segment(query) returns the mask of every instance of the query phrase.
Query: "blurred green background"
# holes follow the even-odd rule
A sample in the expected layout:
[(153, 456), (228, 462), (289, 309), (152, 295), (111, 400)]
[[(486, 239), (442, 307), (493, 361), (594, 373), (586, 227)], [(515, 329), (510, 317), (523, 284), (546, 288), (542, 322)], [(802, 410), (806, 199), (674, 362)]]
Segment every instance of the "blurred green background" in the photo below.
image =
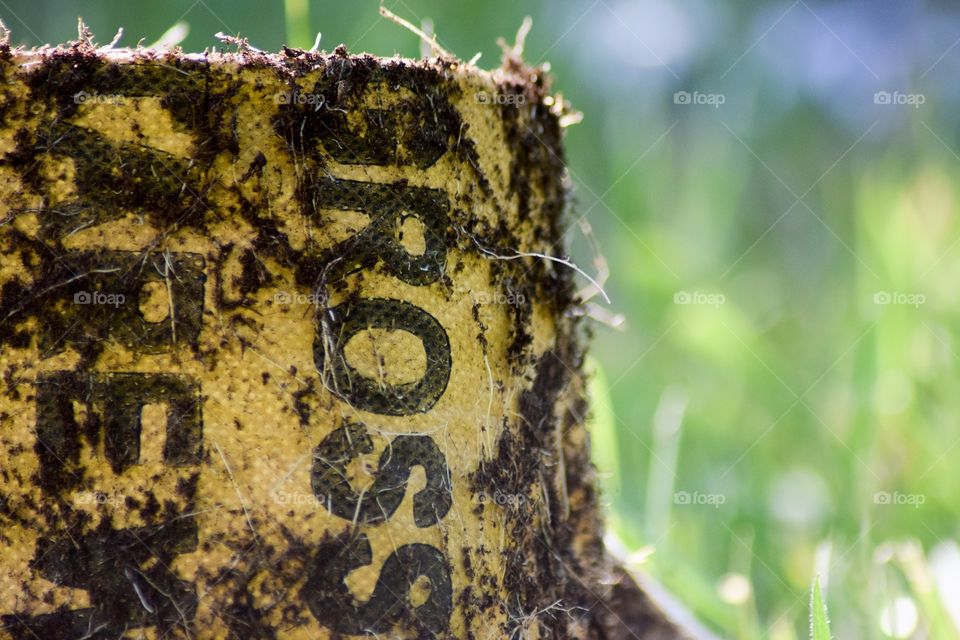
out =
[[(606, 288), (613, 302), (602, 314), (626, 318), (619, 330), (597, 322), (593, 350), (594, 456), (603, 475), (612, 547), (674, 593), (698, 618), (724, 638), (807, 638), (809, 589), (819, 574), (838, 638), (960, 638), (960, 473), (960, 372), (957, 317), (960, 312), (960, 228), (955, 213), (960, 192), (960, 8), (955, 3), (896, 0), (712, 2), (708, 0), (564, 0), (504, 1), (394, 0), (384, 5), (418, 26), (431, 19), (443, 47), (465, 59), (481, 51), (480, 67), (499, 65), (498, 36), (511, 40), (525, 15), (534, 17), (524, 56), (531, 64), (550, 62), (556, 86), (585, 117), (567, 131), (567, 153), (576, 198), (571, 218), (587, 220), (610, 268)], [(153, 42), (177, 22), (190, 26), (182, 46), (191, 51), (216, 46), (215, 32), (246, 35), (254, 47), (274, 51), (291, 36), (295, 45), (309, 46), (318, 30), (327, 51), (342, 42), (352, 51), (420, 56), (417, 38), (378, 16), (378, 1), (309, 2), (307, 21), (296, 17), (306, 3), (201, 0), (137, 3), (118, 0), (0, 0), (0, 14), (18, 44), (57, 43), (76, 36), (76, 17), (82, 15), (103, 44), (122, 26), (121, 46)], [(568, 251), (589, 271), (597, 270), (584, 226), (571, 223)]]

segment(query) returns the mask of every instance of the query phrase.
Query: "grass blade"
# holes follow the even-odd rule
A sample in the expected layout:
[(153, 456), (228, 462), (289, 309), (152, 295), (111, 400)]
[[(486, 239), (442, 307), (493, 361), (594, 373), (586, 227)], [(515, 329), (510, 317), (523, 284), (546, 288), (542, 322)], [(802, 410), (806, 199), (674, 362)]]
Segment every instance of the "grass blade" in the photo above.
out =
[(819, 583), (819, 577), (816, 578), (813, 588), (811, 599), (811, 640), (831, 640), (831, 636), (826, 606), (823, 601)]

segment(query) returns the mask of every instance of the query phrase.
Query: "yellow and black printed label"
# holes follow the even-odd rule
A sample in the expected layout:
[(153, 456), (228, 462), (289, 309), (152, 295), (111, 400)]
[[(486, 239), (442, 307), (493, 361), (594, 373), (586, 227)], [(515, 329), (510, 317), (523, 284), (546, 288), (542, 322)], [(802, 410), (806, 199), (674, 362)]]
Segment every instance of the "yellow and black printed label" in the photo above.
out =
[[(557, 625), (576, 630), (584, 561), (599, 543), (582, 423), (584, 413), (569, 271), (536, 255), (557, 255), (565, 193), (557, 121), (536, 82), (505, 79), (460, 66), (349, 56), (178, 55), (153, 52), (98, 53), (76, 46), (33, 52), (4, 50), (0, 62), (5, 84), (0, 109), (0, 638), (540, 638)], [(558, 616), (537, 614), (559, 599), (573, 603)]]

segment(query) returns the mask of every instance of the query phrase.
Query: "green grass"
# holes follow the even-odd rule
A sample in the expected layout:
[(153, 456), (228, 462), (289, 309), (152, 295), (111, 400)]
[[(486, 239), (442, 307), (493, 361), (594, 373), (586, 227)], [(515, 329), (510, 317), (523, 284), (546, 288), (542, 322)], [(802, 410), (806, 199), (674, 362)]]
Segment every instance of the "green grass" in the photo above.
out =
[(811, 623), (811, 640), (832, 640), (826, 607), (823, 601), (820, 587), (819, 578), (814, 583), (811, 595), (810, 613)]
[[(637, 202), (636, 224), (652, 251), (616, 228), (599, 232), (615, 274), (615, 302), (633, 323), (626, 331), (637, 347), (626, 354), (627, 337), (601, 330), (593, 353), (609, 381), (596, 418), (612, 413), (612, 426), (595, 426), (598, 467), (615, 471), (604, 478), (611, 525), (630, 547), (654, 546), (657, 550), (645, 569), (680, 595), (700, 618), (729, 638), (803, 637), (806, 617), (800, 603), (816, 571), (829, 581), (834, 625), (864, 638), (888, 638), (890, 603), (907, 601), (918, 611), (917, 632), (932, 638), (956, 638), (960, 633), (944, 606), (953, 595), (938, 590), (928, 553), (956, 548), (958, 479), (952, 470), (958, 435), (950, 423), (959, 410), (954, 273), (960, 272), (960, 256), (953, 245), (960, 231), (951, 211), (960, 198), (958, 166), (924, 141), (926, 159), (911, 166), (894, 152), (877, 152), (827, 177), (814, 207), (841, 238), (837, 239), (806, 210), (773, 231), (725, 277), (719, 276), (761, 232), (745, 214), (701, 251), (720, 253), (705, 267), (682, 249), (689, 227), (714, 226), (713, 211), (675, 206), (669, 218)], [(687, 397), (682, 423), (669, 438), (657, 432), (658, 414), (670, 392)], [(720, 292), (727, 297), (719, 307), (672, 304), (675, 291)], [(747, 577), (752, 595), (741, 602), (727, 599), (719, 586), (728, 573)], [(754, 177), (745, 179), (738, 207), (751, 210), (763, 168), (753, 167)], [(723, 504), (677, 504), (671, 497), (677, 491), (723, 497)], [(631, 191), (653, 193), (665, 180), (654, 171), (637, 177)], [(670, 180), (680, 190), (709, 188), (679, 174)], [(876, 292), (892, 292), (903, 304), (874, 304)], [(675, 277), (665, 273), (654, 251), (670, 258)], [(803, 253), (824, 253), (807, 262), (790, 245), (804, 243)], [(738, 146), (718, 133), (702, 143)], [(775, 145), (757, 153), (775, 154)], [(719, 163), (712, 172), (729, 171)]]

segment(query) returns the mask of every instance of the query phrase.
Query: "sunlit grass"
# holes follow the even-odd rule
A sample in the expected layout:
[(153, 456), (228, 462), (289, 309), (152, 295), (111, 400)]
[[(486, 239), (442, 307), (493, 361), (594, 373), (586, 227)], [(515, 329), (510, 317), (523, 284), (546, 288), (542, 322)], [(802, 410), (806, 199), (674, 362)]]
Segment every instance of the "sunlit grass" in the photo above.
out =
[[(597, 414), (596, 439), (615, 438), (619, 457), (610, 462), (610, 444), (598, 444), (597, 466), (616, 471), (605, 479), (611, 526), (629, 549), (654, 551), (640, 569), (661, 581), (724, 638), (798, 638), (810, 635), (810, 584), (821, 575), (824, 602), (831, 612), (834, 637), (895, 638), (956, 638), (960, 589), (954, 573), (960, 566), (954, 515), (960, 480), (951, 472), (958, 436), (953, 425), (958, 411), (958, 352), (954, 330), (960, 266), (955, 211), (960, 164), (933, 152), (930, 160), (910, 166), (890, 153), (856, 159), (824, 180), (824, 191), (809, 199), (812, 212), (797, 208), (743, 255), (765, 227), (744, 228), (738, 242), (721, 233), (711, 240), (724, 251), (711, 256), (719, 272), (736, 263), (726, 278), (705, 272), (699, 262), (680, 259), (651, 241), (646, 250), (611, 226), (598, 225), (604, 246), (634, 246), (638, 262), (665, 260), (678, 277), (662, 276), (659, 283), (620, 281), (619, 310), (625, 312), (638, 345), (632, 354), (623, 353), (623, 337), (601, 332), (595, 358), (605, 365), (603, 410)], [(682, 243), (687, 225), (675, 219), (636, 221), (649, 238), (667, 237), (664, 247)], [(661, 429), (668, 395), (686, 397), (681, 423)], [(723, 304), (679, 304), (672, 299), (676, 291), (724, 295)], [(714, 210), (677, 213), (677, 217), (700, 215), (709, 226)], [(771, 225), (779, 212), (766, 203), (760, 210)], [(642, 177), (627, 188), (637, 190), (657, 188)], [(677, 492), (698, 493), (698, 499), (677, 503)], [(793, 241), (810, 245), (801, 252), (790, 246)], [(744, 207), (759, 196), (754, 192), (738, 205)], [(728, 168), (717, 164), (712, 172), (722, 175)], [(742, 164), (757, 164), (745, 151)]]

